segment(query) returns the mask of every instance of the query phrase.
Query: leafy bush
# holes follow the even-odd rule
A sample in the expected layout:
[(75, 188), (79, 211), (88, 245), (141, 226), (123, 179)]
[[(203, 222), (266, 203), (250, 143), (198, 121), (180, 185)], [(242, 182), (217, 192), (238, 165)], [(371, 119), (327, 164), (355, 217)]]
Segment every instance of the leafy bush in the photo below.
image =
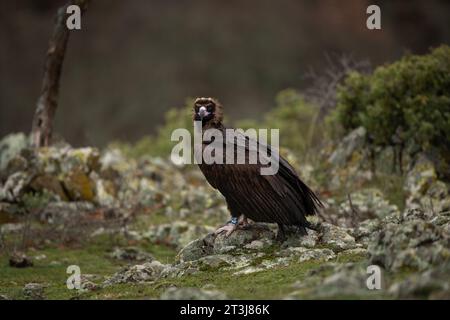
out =
[(410, 146), (425, 151), (431, 147), (439, 149), (441, 154), (448, 157), (450, 153), (450, 146), (448, 142), (450, 135), (450, 47), (444, 45), (423, 56), (411, 55), (406, 56), (397, 62), (377, 68), (373, 74), (365, 76), (358, 73), (353, 73), (348, 76), (343, 84), (338, 90), (338, 103), (335, 117), (346, 133), (360, 126), (366, 127), (372, 144), (382, 146)]

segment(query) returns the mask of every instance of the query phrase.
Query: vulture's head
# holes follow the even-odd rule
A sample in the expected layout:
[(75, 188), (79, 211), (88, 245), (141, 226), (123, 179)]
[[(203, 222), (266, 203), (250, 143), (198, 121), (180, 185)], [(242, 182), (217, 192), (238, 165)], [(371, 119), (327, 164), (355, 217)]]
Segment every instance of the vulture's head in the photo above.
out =
[(222, 122), (223, 118), (222, 107), (219, 102), (215, 99), (211, 98), (206, 98), (202, 97), (195, 100), (194, 107), (194, 112), (193, 119), (196, 121), (202, 121), (204, 124), (209, 123), (213, 123), (217, 124)]

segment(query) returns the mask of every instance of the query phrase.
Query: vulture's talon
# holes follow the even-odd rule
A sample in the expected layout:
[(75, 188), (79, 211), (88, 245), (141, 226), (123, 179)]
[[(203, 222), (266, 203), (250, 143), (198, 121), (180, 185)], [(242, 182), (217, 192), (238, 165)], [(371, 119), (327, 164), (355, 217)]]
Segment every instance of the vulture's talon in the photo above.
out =
[(237, 225), (232, 223), (229, 223), (224, 226), (221, 227), (215, 231), (215, 234), (218, 235), (223, 233), (224, 231), (225, 233), (225, 237), (227, 237), (227, 238), (237, 229)]

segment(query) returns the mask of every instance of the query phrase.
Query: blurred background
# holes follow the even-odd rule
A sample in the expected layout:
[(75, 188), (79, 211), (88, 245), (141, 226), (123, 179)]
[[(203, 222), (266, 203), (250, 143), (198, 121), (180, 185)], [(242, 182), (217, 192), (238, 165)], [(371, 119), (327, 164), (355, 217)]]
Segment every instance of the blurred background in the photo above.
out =
[[(131, 1), (109, 0), (94, 0), (82, 20), (82, 31), (72, 32), (61, 78), (60, 102), (56, 118), (56, 131), (73, 145), (103, 146), (111, 140), (135, 141), (145, 135), (152, 134), (162, 124), (165, 111), (174, 107), (182, 107), (187, 97), (206, 96), (217, 96), (225, 106), (227, 115), (233, 120), (244, 118), (257, 119), (274, 106), (274, 98), (279, 91), (287, 88), (304, 89), (309, 87), (308, 71), (314, 70), (320, 73), (326, 68), (326, 55), (347, 53), (357, 60), (369, 60), (373, 66), (394, 61), (407, 52), (423, 54), (431, 47), (450, 42), (450, 1), (443, 0), (377, 1), (356, 0), (336, 1), (285, 0), (275, 1), (254, 0), (240, 1), (135, 0)], [(10, 132), (29, 131), (36, 101), (40, 91), (44, 59), (56, 11), (65, 1), (49, 0), (1, 0), (0, 25), (0, 137)], [(382, 31), (371, 31), (366, 28), (366, 7), (372, 3), (380, 4), (382, 12)]]

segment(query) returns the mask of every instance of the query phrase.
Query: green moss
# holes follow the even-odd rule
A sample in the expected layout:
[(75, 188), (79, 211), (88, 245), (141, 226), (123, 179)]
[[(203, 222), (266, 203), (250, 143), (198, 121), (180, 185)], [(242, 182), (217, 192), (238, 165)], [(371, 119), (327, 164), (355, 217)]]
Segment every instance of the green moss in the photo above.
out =
[[(69, 275), (66, 272), (68, 266), (73, 265), (77, 265), (80, 267), (82, 274), (92, 274), (100, 277), (99, 283), (103, 281), (104, 277), (110, 276), (121, 269), (128, 263), (109, 258), (108, 254), (112, 247), (111, 243), (102, 238), (98, 241), (79, 249), (56, 247), (39, 250), (34, 249), (27, 252), (28, 256), (33, 256), (45, 255), (47, 258), (40, 260), (34, 260), (34, 266), (22, 269), (10, 267), (8, 263), (8, 257), (5, 253), (0, 256), (0, 293), (14, 299), (24, 299), (23, 290), (24, 285), (31, 282), (39, 283), (47, 285), (45, 289), (45, 296), (49, 299), (70, 299), (84, 296), (84, 294), (80, 295), (76, 290), (68, 290), (66, 286), (66, 281)], [(172, 263), (176, 252), (172, 249), (164, 246), (151, 245), (146, 243), (138, 245), (142, 248), (153, 255), (156, 259), (164, 263)], [(115, 292), (118, 288), (113, 288), (102, 291), (103, 298), (108, 298), (109, 291)], [(128, 298), (135, 297), (137, 293), (133, 291)], [(95, 294), (91, 297), (95, 298)]]
[[(246, 275), (233, 275), (234, 271), (226, 271), (214, 269), (205, 270), (196, 274), (174, 279), (162, 279), (152, 284), (121, 284), (99, 289), (95, 291), (80, 293), (66, 288), (66, 267), (73, 264), (80, 266), (82, 273), (87, 274), (92, 274), (102, 277), (109, 276), (121, 269), (125, 263), (110, 259), (105, 250), (108, 244), (101, 243), (80, 249), (68, 249), (50, 248), (43, 250), (27, 253), (34, 256), (44, 254), (48, 257), (35, 262), (35, 266), (29, 268), (19, 269), (9, 267), (7, 257), (5, 256), (0, 257), (0, 294), (4, 294), (11, 298), (20, 299), (24, 298), (22, 289), (25, 284), (31, 282), (43, 283), (48, 285), (45, 291), (46, 297), (52, 299), (133, 299), (157, 297), (169, 286), (188, 287), (196, 287), (200, 288), (208, 284), (213, 285), (219, 290), (223, 291), (233, 298), (242, 299), (273, 299), (280, 298), (292, 291), (291, 285), (295, 282), (304, 280), (311, 277), (310, 273), (321, 266), (323, 262), (315, 261), (310, 261), (302, 263), (293, 263), (286, 267), (278, 267), (268, 270)], [(143, 247), (161, 261), (173, 262), (174, 251), (164, 247), (147, 245)], [(362, 257), (353, 255), (345, 258), (345, 262), (360, 261)], [(60, 264), (51, 263), (57, 260)], [(325, 275), (319, 273), (320, 278)]]

